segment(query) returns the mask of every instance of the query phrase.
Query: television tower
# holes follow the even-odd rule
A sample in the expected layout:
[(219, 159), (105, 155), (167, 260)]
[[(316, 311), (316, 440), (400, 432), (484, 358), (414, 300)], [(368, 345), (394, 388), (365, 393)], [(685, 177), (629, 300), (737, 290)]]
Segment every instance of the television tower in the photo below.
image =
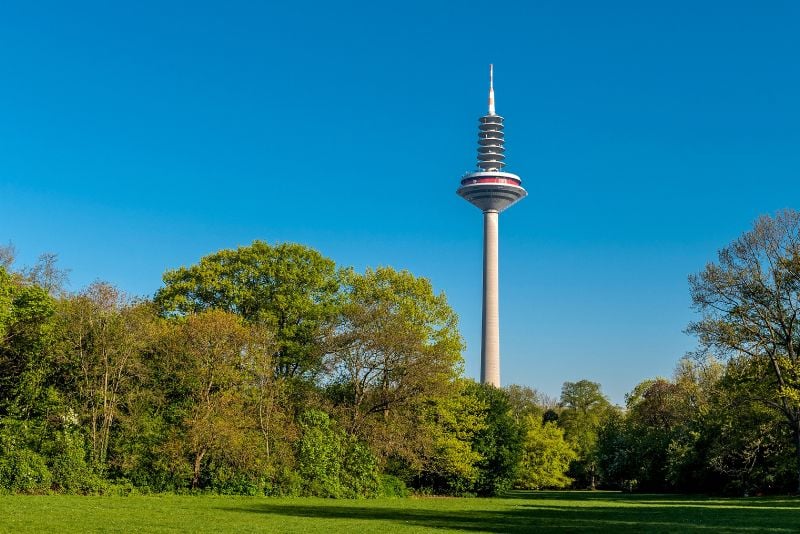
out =
[(493, 65), (490, 66), (488, 114), (479, 119), (478, 152), (477, 171), (466, 174), (462, 179), (457, 194), (481, 210), (484, 218), (482, 340), (481, 353), (481, 382), (500, 388), (499, 343), (499, 294), (498, 271), (498, 223), (499, 213), (525, 197), (527, 193), (521, 185), (520, 177), (502, 170), (505, 165), (503, 123), (504, 119), (495, 113), (495, 105), (493, 85)]

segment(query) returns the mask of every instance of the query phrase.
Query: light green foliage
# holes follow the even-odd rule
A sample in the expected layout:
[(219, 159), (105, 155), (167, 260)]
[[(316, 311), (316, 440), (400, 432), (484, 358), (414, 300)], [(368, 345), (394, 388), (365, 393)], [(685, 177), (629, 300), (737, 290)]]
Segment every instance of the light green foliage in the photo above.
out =
[(457, 390), (455, 395), (444, 397), (433, 402), (426, 408), (427, 418), (421, 432), (431, 439), (431, 449), (423, 470), (423, 474), (419, 476), (420, 483), (435, 490), (458, 494), (471, 493), (480, 473), (478, 464), (484, 457), (472, 447), (476, 435), (486, 429), (486, 413), (489, 405), (485, 400), (476, 395), (469, 381), (460, 378), (456, 384)]
[(50, 490), (52, 475), (47, 467), (45, 458), (32, 450), (25, 448), (20, 448), (7, 451), (0, 457), (0, 487), (14, 492), (27, 493), (45, 493)]
[(455, 378), (460, 374), (462, 361), (460, 353), (463, 343), (457, 328), (457, 317), (448, 303), (444, 294), (435, 294), (429, 281), (405, 271), (396, 271), (390, 268), (379, 268), (375, 270), (368, 269), (364, 274), (348, 273), (342, 307), (342, 322), (335, 340), (336, 350), (331, 354), (330, 364), (334, 371), (334, 400), (344, 415), (343, 422), (349, 432), (368, 442), (371, 448), (384, 463), (390, 456), (398, 456), (419, 469), (424, 463), (424, 451), (430, 447), (430, 436), (420, 432), (425, 403), (458, 394)]
[(554, 489), (568, 487), (573, 480), (566, 475), (571, 463), (577, 456), (568, 443), (565, 441), (563, 431), (553, 422), (543, 423), (541, 417), (527, 415), (525, 421), (525, 433), (521, 463), (518, 469), (515, 486), (522, 489)]
[(13, 295), (12, 297), (13, 286), (11, 282), (11, 277), (4, 267), (0, 267), (0, 341), (5, 343), (13, 312), (12, 304), (13, 302)]
[(340, 481), (340, 476), (342, 456), (342, 442), (341, 435), (332, 427), (330, 419), (326, 413), (316, 410), (310, 410), (303, 413), (298, 421), (302, 434), (298, 444), (298, 470), (306, 486), (305, 493), (324, 497), (339, 497), (342, 492)]
[(53, 484), (56, 489), (69, 493), (92, 493), (102, 489), (105, 482), (92, 470), (87, 462), (87, 453), (83, 436), (75, 429), (56, 432), (52, 439), (46, 446), (45, 451), (49, 461), (52, 474)]
[(231, 250), (222, 250), (202, 258), (198, 264), (165, 272), (163, 277), (165, 286), (157, 293), (155, 300), (166, 313), (195, 313), (213, 308), (235, 313), (250, 322), (268, 325), (275, 332), (275, 373), (280, 376), (298, 376), (318, 369), (321, 358), (326, 350), (325, 340), (331, 331), (337, 311), (338, 275), (333, 261), (324, 257), (316, 251), (298, 244), (285, 243), (272, 246), (256, 240), (252, 245)]
[(298, 471), (303, 482), (303, 494), (325, 497), (375, 497), (380, 490), (380, 478), (376, 459), (365, 446), (342, 432), (324, 411), (317, 410), (308, 410), (299, 417), (301, 435), (298, 445)]
[(9, 273), (0, 266), (0, 415), (4, 411), (25, 417), (36, 416), (46, 412), (48, 395), (46, 383), (48, 374), (52, 372), (47, 348), (52, 344), (51, 332), (54, 303), (47, 291), (37, 286), (28, 284), (18, 275)]
[(52, 476), (46, 464), (46, 458), (34, 450), (37, 441), (41, 441), (43, 431), (40, 423), (23, 421), (8, 417), (0, 417), (0, 490), (28, 493), (44, 493), (50, 490)]

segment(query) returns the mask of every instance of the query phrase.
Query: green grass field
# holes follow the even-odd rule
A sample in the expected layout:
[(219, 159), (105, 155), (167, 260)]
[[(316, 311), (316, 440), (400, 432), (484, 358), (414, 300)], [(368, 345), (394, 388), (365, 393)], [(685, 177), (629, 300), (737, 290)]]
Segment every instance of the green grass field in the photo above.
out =
[(564, 531), (627, 532), (796, 532), (800, 530), (800, 498), (759, 498), (727, 499), (690, 496), (642, 495), (599, 492), (514, 492), (503, 498), (487, 499), (432, 498), (387, 499), (350, 501), (306, 498), (263, 498), (204, 496), (143, 496), (121, 497), (43, 496), (0, 496), (0, 531), (5, 532), (211, 532), (322, 532), (329, 534), (344, 532), (404, 532), (457, 531), (499, 533)]

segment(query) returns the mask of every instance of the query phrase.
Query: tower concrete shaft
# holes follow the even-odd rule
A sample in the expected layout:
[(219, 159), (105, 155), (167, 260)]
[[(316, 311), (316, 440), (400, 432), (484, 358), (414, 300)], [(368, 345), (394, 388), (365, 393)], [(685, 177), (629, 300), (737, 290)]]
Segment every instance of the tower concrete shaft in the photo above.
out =
[(481, 382), (500, 388), (499, 311), (499, 289), (498, 230), (499, 213), (495, 210), (486, 210), (484, 214), (483, 286), (482, 344), (481, 359)]

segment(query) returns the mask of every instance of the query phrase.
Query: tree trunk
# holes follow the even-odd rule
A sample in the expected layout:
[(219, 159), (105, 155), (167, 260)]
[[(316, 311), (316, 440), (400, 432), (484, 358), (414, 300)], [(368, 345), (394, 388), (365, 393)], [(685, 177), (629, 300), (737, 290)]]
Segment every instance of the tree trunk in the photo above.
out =
[(192, 489), (197, 489), (199, 485), (200, 471), (201, 467), (201, 463), (206, 451), (202, 450), (195, 455), (194, 466), (194, 470), (192, 484)]

